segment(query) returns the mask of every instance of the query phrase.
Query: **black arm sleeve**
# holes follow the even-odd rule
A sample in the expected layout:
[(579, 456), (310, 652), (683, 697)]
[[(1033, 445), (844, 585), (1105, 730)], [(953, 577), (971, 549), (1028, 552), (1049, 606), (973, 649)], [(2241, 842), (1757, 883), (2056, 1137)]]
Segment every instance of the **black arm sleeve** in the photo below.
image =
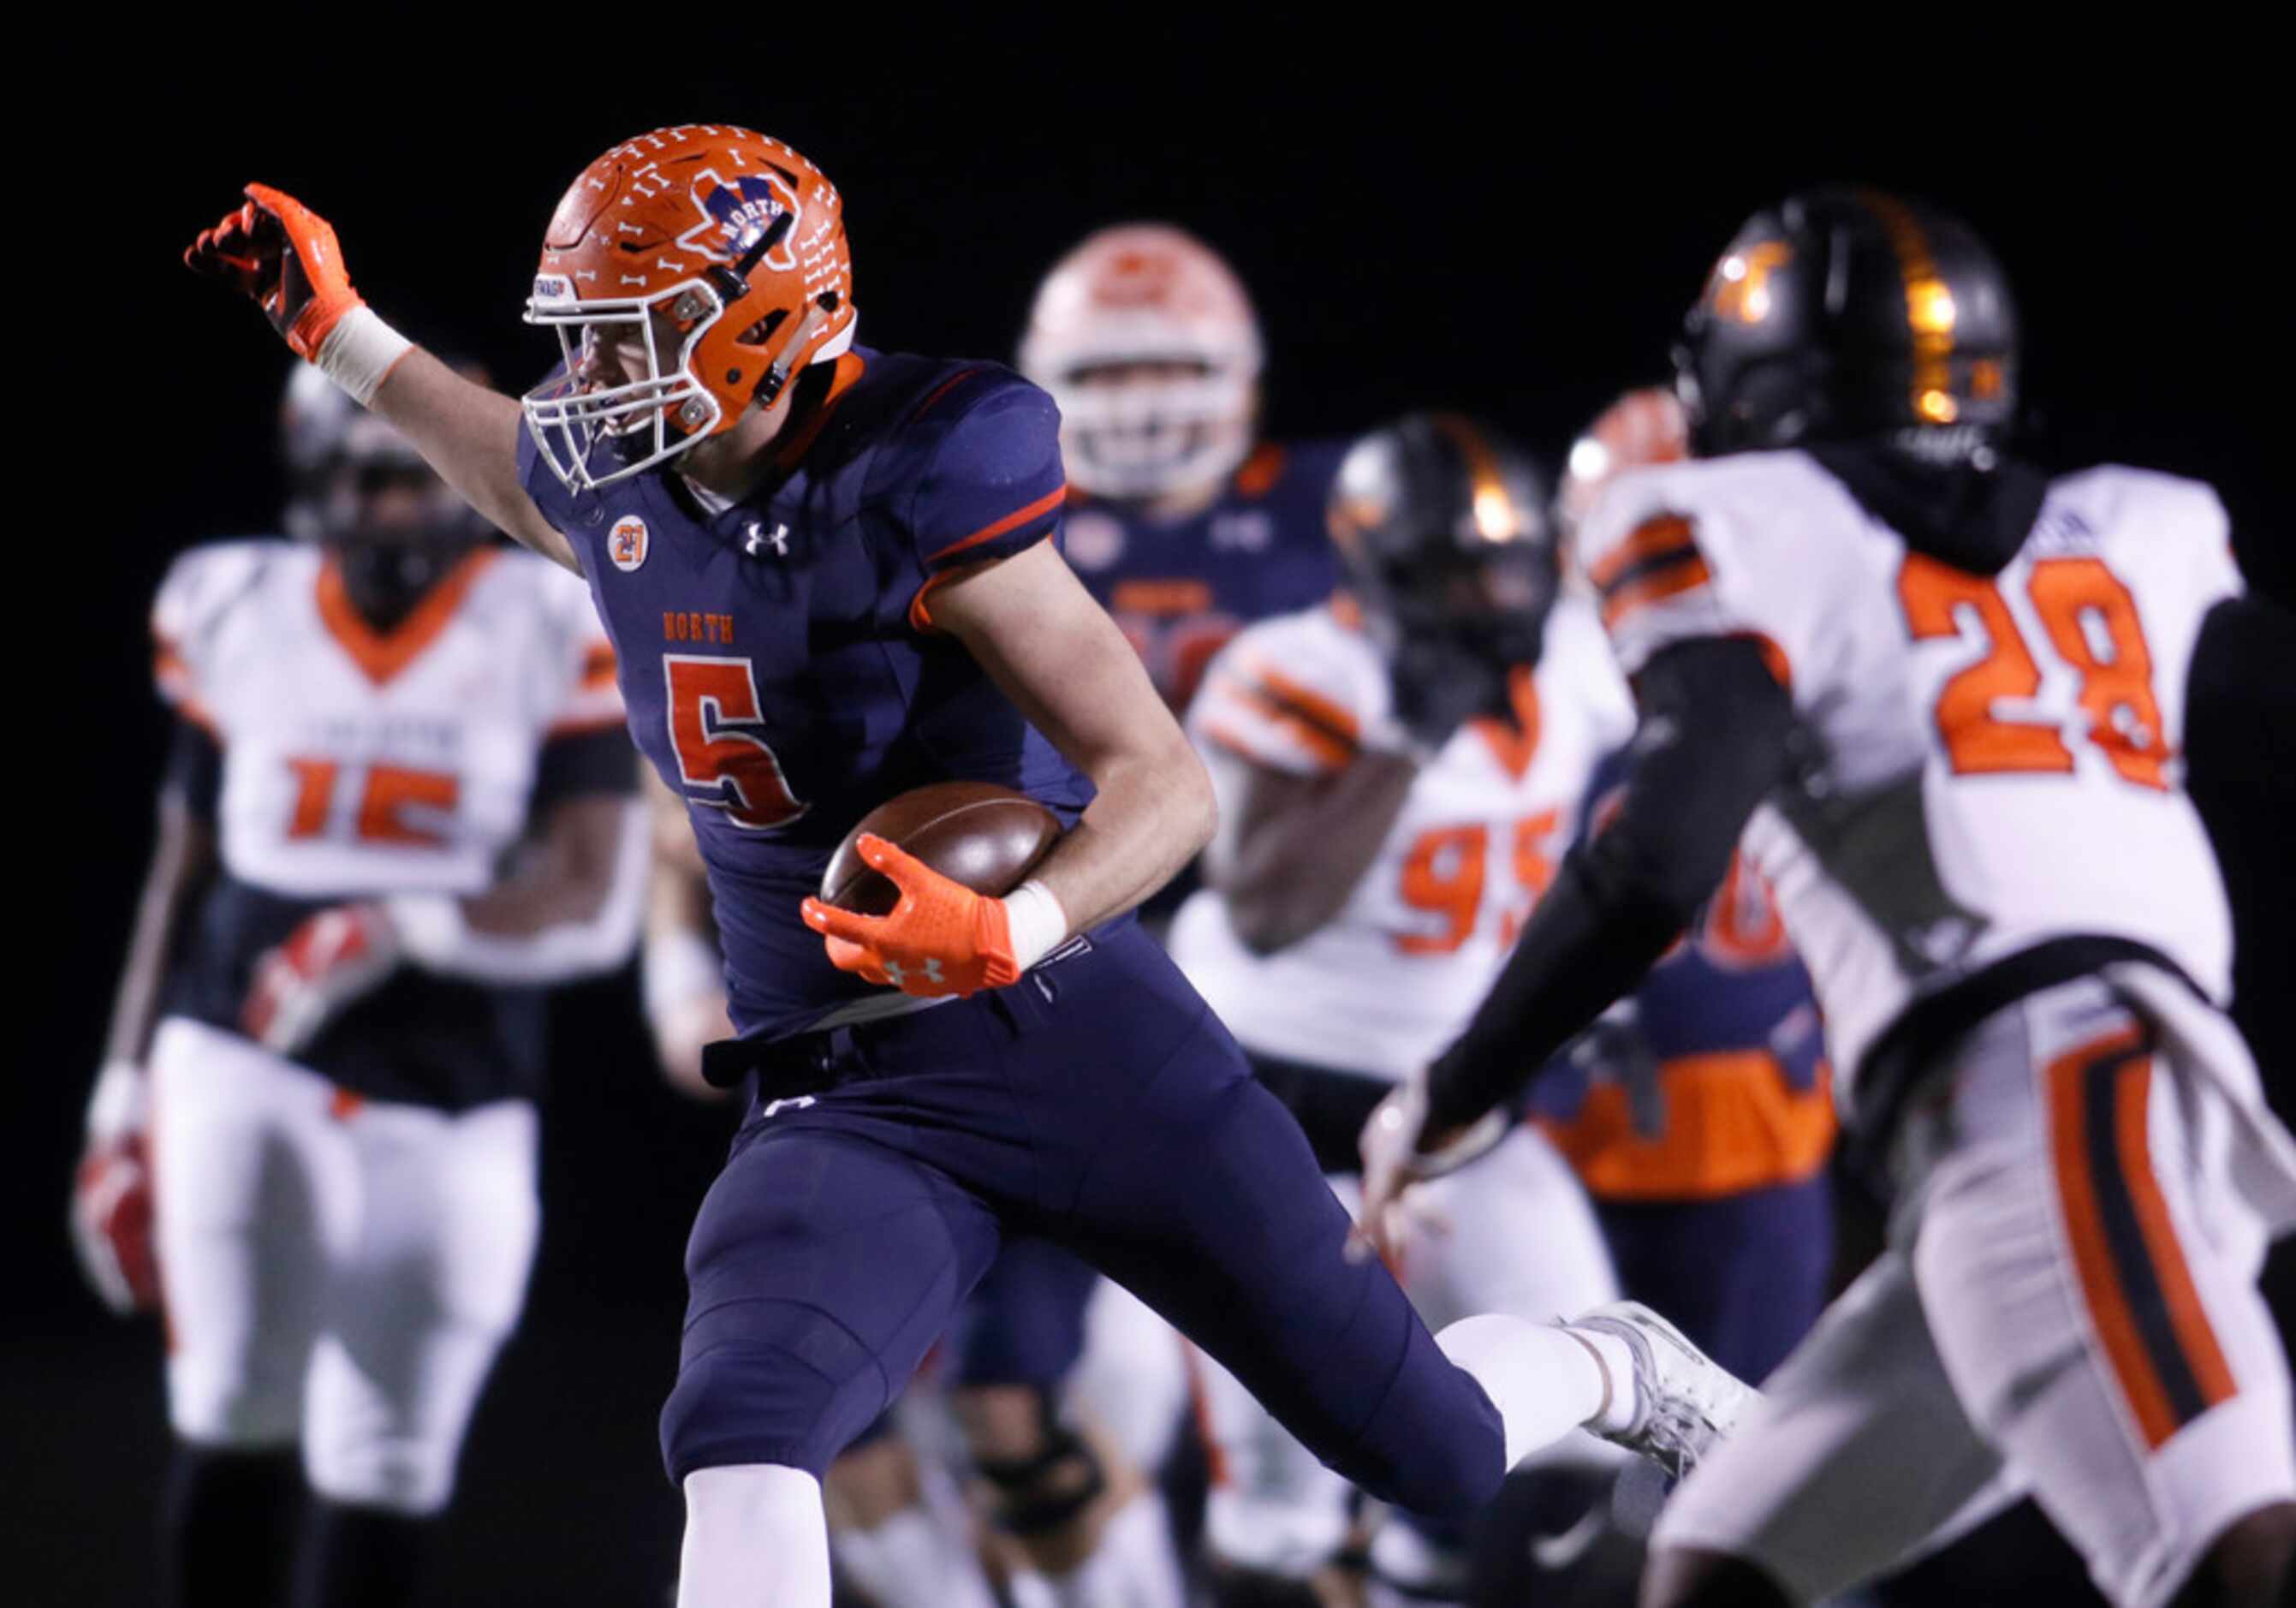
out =
[(1636, 683), (1642, 714), (1634, 745), (1636, 763), (1616, 818), (1567, 857), (1553, 884), (1539, 900), (1496, 984), (1465, 1031), (1430, 1070), (1430, 1123), (1437, 1127), (1464, 1125), (1514, 1093), (1571, 1038), (1639, 981), (1721, 881), (1745, 822), (1784, 771), (1794, 711), (1755, 642), (1715, 638), (1680, 643), (1652, 656)]
[(2234, 941), (2233, 1015), (2250, 1040), (2276, 1111), (2296, 1117), (2296, 1003), (2286, 982), (2296, 976), (2296, 929), (2287, 918), (2296, 901), (2296, 614), (2254, 593), (2218, 603), (2204, 621), (2190, 662), (2185, 718), (2185, 784), (2208, 831), (2230, 898)]
[(192, 818), (210, 823), (217, 817), (220, 791), (223, 755), (219, 742), (208, 729), (190, 719), (178, 717), (175, 721), (161, 787), (179, 796)]

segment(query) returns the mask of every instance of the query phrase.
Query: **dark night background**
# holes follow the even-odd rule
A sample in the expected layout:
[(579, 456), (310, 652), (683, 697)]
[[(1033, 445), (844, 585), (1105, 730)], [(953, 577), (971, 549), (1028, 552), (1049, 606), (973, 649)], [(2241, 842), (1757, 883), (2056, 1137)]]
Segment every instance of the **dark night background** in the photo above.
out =
[[(32, 1042), (17, 1057), (5, 1132), (0, 1445), (11, 1510), (0, 1524), (0, 1599), (129, 1604), (150, 1596), (151, 1507), (165, 1450), (156, 1326), (113, 1322), (79, 1284), (62, 1228), (70, 1167), (144, 858), (165, 722), (150, 688), (144, 609), (169, 557), (194, 541), (275, 528), (274, 408), (291, 359), (258, 316), (179, 267), (180, 250), (257, 176), (294, 193), (335, 223), (360, 291), (411, 336), (485, 359), (505, 389), (522, 389), (555, 352), (518, 317), (544, 220), (573, 173), (614, 140), (667, 121), (736, 120), (791, 140), (845, 192), (863, 340), (878, 347), (1007, 357), (1041, 270), (1091, 227), (1138, 216), (1183, 222), (1229, 255), (1257, 298), (1270, 352), (1266, 421), (1275, 435), (1348, 432), (1410, 406), (1439, 403), (1488, 414), (1554, 463), (1574, 431), (1620, 387), (1660, 379), (1673, 325), (1741, 217), (1792, 186), (1843, 176), (1914, 192), (1965, 215), (2009, 264), (2024, 308), (2036, 455), (2065, 466), (2109, 457), (2201, 475), (2220, 486), (2259, 587), (2296, 598), (2281, 474), (2289, 297), (2262, 198), (2285, 185), (2286, 127), (2223, 69), (2237, 39), (2073, 59), (1971, 38), (1964, 21), (1890, 13), (1915, 60), (1882, 74), (1846, 36), (1801, 66), (1758, 57), (1759, 22), (1681, 33), (1651, 22), (1603, 37), (1426, 25), (1409, 49), (1363, 36), (1342, 63), (1287, 35), (1255, 39), (1165, 15), (1139, 44), (1105, 41), (1116, 14), (1075, 12), (1028, 52), (955, 51), (867, 12), (771, 13), (734, 23), (693, 8), (569, 44), (538, 22), (521, 53), (452, 59), (372, 18), (357, 71), (315, 45), (265, 63), (203, 45), (140, 37), (141, 65), (102, 75), (102, 115), (46, 134), (19, 171), (11, 252), (20, 267), (59, 244), (47, 296), (18, 308), (55, 388), (19, 402), (18, 449), (36, 420), (77, 443), (33, 553), (44, 646), (70, 656), (70, 681), (36, 698), (32, 741), (85, 756), (94, 723), (102, 772), (33, 806), (17, 935), (33, 951)], [(545, 1128), (544, 1242), (527, 1319), (480, 1411), (432, 1601), (496, 1604), (662, 1601), (674, 1569), (679, 1509), (657, 1463), (652, 1417), (674, 1370), (684, 1227), (720, 1155), (727, 1115), (681, 1103), (653, 1074), (628, 975), (563, 1001)], [(2277, 934), (2249, 961), (2281, 991), (2296, 972)], [(2286, 792), (2293, 738), (2284, 724), (2256, 769)], [(20, 177), (53, 161), (30, 215)], [(20, 755), (20, 783), (67, 767)]]

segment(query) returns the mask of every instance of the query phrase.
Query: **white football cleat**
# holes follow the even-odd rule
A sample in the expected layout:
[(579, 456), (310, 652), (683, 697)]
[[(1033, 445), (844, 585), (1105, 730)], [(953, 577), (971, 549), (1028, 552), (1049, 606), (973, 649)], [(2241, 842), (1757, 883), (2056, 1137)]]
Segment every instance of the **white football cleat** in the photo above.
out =
[(1632, 1423), (1619, 1431), (1587, 1426), (1601, 1437), (1644, 1455), (1678, 1482), (1712, 1446), (1730, 1434), (1743, 1414), (1759, 1399), (1758, 1393), (1708, 1358), (1672, 1325), (1644, 1305), (1628, 1300), (1595, 1308), (1564, 1326), (1604, 1333), (1620, 1341), (1631, 1356), (1636, 1407)]

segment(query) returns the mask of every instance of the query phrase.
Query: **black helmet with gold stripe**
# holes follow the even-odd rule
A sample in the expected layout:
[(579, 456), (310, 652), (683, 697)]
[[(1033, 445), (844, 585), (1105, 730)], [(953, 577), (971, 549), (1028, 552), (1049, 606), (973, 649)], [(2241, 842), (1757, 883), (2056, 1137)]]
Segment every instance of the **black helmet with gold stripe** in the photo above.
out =
[(1527, 456), (1493, 427), (1454, 414), (1419, 413), (1402, 417), (1359, 439), (1344, 458), (1329, 498), (1328, 524), (1342, 559), (1345, 584), (1394, 677), (1399, 716), (1431, 734), (1475, 715), (1506, 712), (1508, 671), (1538, 660), (1546, 617), (1556, 595), (1557, 569), (1546, 489)]
[(1699, 456), (1823, 442), (1873, 442), (1926, 462), (1989, 467), (2016, 416), (2020, 325), (2005, 273), (1988, 249), (1966, 225), (1926, 205), (1866, 187), (1839, 186), (1808, 191), (1757, 214), (1739, 231), (1713, 269), (1675, 351), (1677, 389), (1688, 412), (1693, 451)]

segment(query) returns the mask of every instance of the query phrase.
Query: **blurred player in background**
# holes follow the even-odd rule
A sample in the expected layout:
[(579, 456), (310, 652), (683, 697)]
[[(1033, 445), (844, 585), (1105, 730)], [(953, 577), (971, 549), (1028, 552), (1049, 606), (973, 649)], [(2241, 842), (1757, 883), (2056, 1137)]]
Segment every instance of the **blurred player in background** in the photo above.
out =
[[(1214, 660), (1187, 721), (1220, 798), (1221, 826), (1207, 858), (1209, 887), (1185, 905), (1172, 931), (1173, 956), (1239, 1038), (1260, 1079), (1294, 1112), (1341, 1197), (1353, 1204), (1357, 1134), (1382, 1095), (1455, 1035), (1486, 991), (1570, 838), (1596, 762), (1631, 729), (1631, 705), (1586, 601), (1562, 598), (1544, 492), (1525, 456), (1486, 425), (1448, 414), (1419, 414), (1374, 431), (1347, 454), (1330, 501), (1329, 525), (1343, 562), (1343, 591), (1333, 600), (1250, 626)], [(1587, 1198), (1564, 1161), (1534, 1128), (1514, 1124), (1484, 1162), (1429, 1187), (1425, 1221), (1397, 1248), (1404, 1287), (1431, 1325), (1487, 1309), (1540, 1317), (1612, 1300), (1618, 1285)], [(1280, 1432), (1234, 1382), (1212, 1371), (1210, 1426), (1222, 1477), (1210, 1496), (1208, 1539), (1237, 1569), (1299, 1579), (1326, 1573), (1350, 1537), (1347, 1485)], [(1462, 1600), (1468, 1591), (1464, 1535), (1388, 1525), (1371, 1540), (1373, 1586), (1422, 1600)], [(1601, 1494), (1615, 1448), (1577, 1436), (1543, 1455), (1578, 1492), (1567, 1530)]]
[[(840, 196), (816, 167), (782, 143), (726, 125), (677, 125), (617, 144), (578, 174), (548, 223), (527, 315), (560, 332), (565, 364), (521, 401), (464, 380), (390, 327), (353, 290), (333, 229), (292, 197), (260, 185), (186, 251), (188, 263), (251, 299), (295, 350), (408, 433), (447, 477), (522, 544), (584, 575), (616, 646), (630, 731), (665, 783), (683, 793), (710, 874), (738, 1040), (712, 1047), (704, 1072), (750, 1086), (748, 1119), (695, 1219), (678, 1381), (662, 1415), (663, 1460), (686, 1498), (681, 1602), (822, 1608), (831, 1589), (820, 1474), (905, 1383), (1010, 1233), (1056, 1238), (1135, 1290), (1263, 1398), (1296, 1436), (1382, 1497), (1437, 1517), (1466, 1517), (1522, 1456), (1585, 1423), (1681, 1470), (1728, 1431), (1748, 1394), (1652, 1315), (1624, 1305), (1565, 1325), (1482, 1313), (1431, 1337), (1383, 1267), (1346, 1251), (1352, 1232), (1292, 1120), (1253, 1079), (1229, 1035), (1128, 914), (1210, 837), (1213, 803), (1201, 768), (1131, 651), (1051, 544), (1065, 496), (1054, 406), (1008, 370), (857, 348)], [(981, 895), (878, 836), (857, 833), (855, 852), (902, 890), (891, 912), (868, 916), (814, 897), (835, 849), (870, 810), (922, 784), (982, 780), (1026, 793), (1066, 827), (1032, 876), (1004, 896)], [(1015, 1500), (1062, 1500), (1089, 1478), (1067, 1454), (1037, 1469)]]
[(1324, 502), (1345, 443), (1257, 441), (1264, 353), (1259, 322), (1245, 289), (1227, 263), (1198, 239), (1172, 225), (1131, 222), (1095, 232), (1056, 264), (1038, 289), (1019, 352), (1019, 367), (1058, 405), (1070, 496), (1063, 533), (1067, 559), (1088, 590), (1117, 619), (1174, 713), (1184, 713), (1212, 655), (1246, 623), (1322, 602), (1337, 574), (1324, 524)]
[(248, 540), (198, 547), (175, 562), (153, 606), (160, 690), (177, 716), (160, 798), (160, 836), (90, 1112), (73, 1218), (88, 1274), (116, 1309), (166, 1305), (169, 1417), (179, 1441), (164, 1523), (168, 1601), (183, 1604), (283, 1603), (315, 1604), (412, 1603), (421, 1547), (450, 1498), (461, 1442), (492, 1360), (519, 1316), (537, 1236), (536, 1144), (546, 987), (613, 968), (636, 940), (646, 864), (611, 655), (580, 587), (537, 558), (506, 551), (401, 438), (309, 368), (298, 368), (283, 410), (293, 541)]
[[(2267, 1240), (2296, 1220), (2296, 1143), (2266, 1107), (2251, 1054), (2224, 1014), (2231, 939), (2221, 879), (2180, 774), (2187, 689), (2222, 647), (2218, 610), (2241, 591), (2222, 506), (2206, 485), (2110, 464), (2054, 478), (2011, 456), (2021, 343), (2005, 275), (1972, 230), (1934, 209), (1870, 190), (1826, 189), (1758, 213), (1727, 248), (1689, 317), (1677, 362), (1696, 461), (1625, 476), (1587, 521), (1583, 555), (1643, 705), (1637, 765), (1615, 821), (1571, 857), (1474, 1024), (1374, 1128), (1432, 1147), (1521, 1081), (1520, 1057), (1549, 1052), (1636, 980), (1720, 879), (1741, 833), (1815, 975), (1850, 1130), (1885, 1161), (1897, 1192), (1891, 1243), (1775, 1375), (1741, 1435), (1701, 1465), (1662, 1514), (1644, 1600), (1653, 1606), (1808, 1603), (1843, 1589), (2029, 1488), (2112, 1601), (2132, 1607), (2286, 1604), (2296, 1550), (2296, 1462), (2286, 1356), (2254, 1285)], [(1402, 1147), (1382, 1153), (1382, 1201), (1420, 1164)]]
[[(1714, 897), (1631, 997), (1617, 1004), (1534, 1082), (1530, 1110), (1590, 1191), (1625, 1292), (1661, 1309), (1703, 1350), (1748, 1381), (1762, 1380), (1808, 1329), (1824, 1304), (1834, 1241), (1826, 1166), (1835, 1130), (1817, 1006), (1764, 882), (1736, 856)], [(1627, 470), (1687, 456), (1686, 421), (1669, 390), (1630, 391), (1605, 411), (1574, 445), (1555, 504), (1567, 551), (1602, 491)], [(1633, 764), (1623, 749), (1598, 767), (1579, 841), (1611, 818)]]

